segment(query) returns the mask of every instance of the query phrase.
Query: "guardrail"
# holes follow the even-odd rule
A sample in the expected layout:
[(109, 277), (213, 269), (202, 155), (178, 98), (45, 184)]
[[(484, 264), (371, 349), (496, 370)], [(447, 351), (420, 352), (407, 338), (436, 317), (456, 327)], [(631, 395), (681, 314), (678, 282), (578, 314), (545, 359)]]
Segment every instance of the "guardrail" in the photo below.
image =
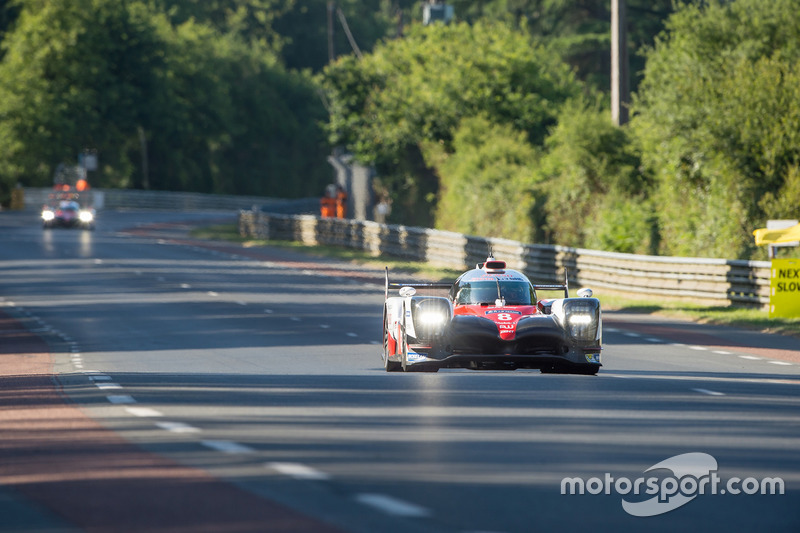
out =
[(538, 283), (560, 283), (566, 267), (570, 284), (634, 295), (693, 301), (705, 305), (767, 306), (769, 302), (770, 262), (760, 261), (665, 257), (605, 252), (552, 245), (527, 244), (503, 239), (469, 236), (443, 231), (344, 219), (322, 218), (307, 215), (291, 216), (244, 209), (239, 215), (239, 231), (244, 237), (298, 241), (311, 245), (324, 244), (358, 249), (377, 255), (386, 254), (418, 261), (425, 261), (455, 269), (465, 269), (485, 260), (489, 249), (510, 267), (521, 271)]
[[(114, 189), (99, 189), (91, 189), (95, 207), (111, 209), (149, 209), (187, 211), (196, 210), (230, 210), (251, 209), (255, 206), (277, 213), (312, 213), (317, 211), (319, 206), (319, 198), (285, 199), (265, 197), (225, 195), (165, 191)], [(50, 188), (24, 188), (24, 202), (26, 208), (39, 209), (47, 200), (49, 195), (54, 191)]]

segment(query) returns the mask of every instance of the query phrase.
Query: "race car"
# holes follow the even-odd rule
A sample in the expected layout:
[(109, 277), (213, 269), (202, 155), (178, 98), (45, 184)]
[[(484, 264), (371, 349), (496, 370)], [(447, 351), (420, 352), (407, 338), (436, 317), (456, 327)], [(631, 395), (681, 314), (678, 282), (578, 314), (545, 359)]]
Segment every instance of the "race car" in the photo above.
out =
[(57, 207), (44, 206), (41, 215), (43, 227), (46, 229), (56, 227), (79, 227), (85, 229), (93, 230), (95, 214), (94, 210), (81, 208), (78, 202), (64, 200), (59, 202)]
[[(523, 273), (505, 267), (507, 263), (490, 258), (461, 275), (452, 283), (397, 283), (389, 281), (388, 267), (385, 271), (385, 300), (383, 312), (383, 360), (386, 371), (420, 371), (435, 372), (442, 368), (464, 368), (478, 370), (538, 369), (543, 373), (561, 373), (595, 375), (601, 366), (602, 326), (600, 301), (586, 288), (577, 291), (578, 297), (570, 297), (566, 274), (564, 284), (533, 284)], [(537, 291), (563, 291), (564, 298), (537, 299)], [(417, 295), (417, 289), (447, 292), (447, 296)], [(389, 296), (390, 289), (399, 289), (397, 296)]]

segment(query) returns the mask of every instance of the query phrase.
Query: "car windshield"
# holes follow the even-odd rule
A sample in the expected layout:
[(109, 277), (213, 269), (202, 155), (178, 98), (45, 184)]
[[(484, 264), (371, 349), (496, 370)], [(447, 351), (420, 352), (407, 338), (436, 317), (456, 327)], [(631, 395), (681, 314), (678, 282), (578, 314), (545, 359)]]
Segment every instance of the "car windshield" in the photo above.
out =
[[(464, 282), (460, 284), (455, 299), (455, 304), (494, 304), (498, 296), (498, 289), (496, 281), (476, 281), (474, 282)], [(500, 294), (506, 301), (506, 305), (531, 305), (535, 298), (532, 287), (527, 283), (523, 281), (500, 281)]]

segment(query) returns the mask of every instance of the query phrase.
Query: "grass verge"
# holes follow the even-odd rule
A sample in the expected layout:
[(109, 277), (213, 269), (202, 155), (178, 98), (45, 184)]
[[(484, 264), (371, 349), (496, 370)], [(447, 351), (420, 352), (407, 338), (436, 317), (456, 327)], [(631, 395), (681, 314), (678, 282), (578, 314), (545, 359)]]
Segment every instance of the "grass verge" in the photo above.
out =
[[(594, 295), (601, 299), (604, 310), (659, 315), (686, 319), (704, 323), (726, 325), (778, 334), (790, 335), (800, 337), (800, 319), (770, 318), (765, 310), (733, 307), (708, 307), (685, 302), (630, 298), (613, 293), (605, 293), (598, 290)], [(247, 247), (270, 246), (294, 250), (312, 256), (333, 258), (378, 268), (388, 266), (390, 270), (424, 277), (434, 280), (453, 280), (463, 271), (440, 268), (424, 263), (403, 260), (385, 256), (378, 258), (362, 251), (332, 246), (310, 246), (292, 241), (256, 240), (240, 237), (236, 225), (231, 224), (198, 228), (191, 233), (196, 238), (238, 242)]]

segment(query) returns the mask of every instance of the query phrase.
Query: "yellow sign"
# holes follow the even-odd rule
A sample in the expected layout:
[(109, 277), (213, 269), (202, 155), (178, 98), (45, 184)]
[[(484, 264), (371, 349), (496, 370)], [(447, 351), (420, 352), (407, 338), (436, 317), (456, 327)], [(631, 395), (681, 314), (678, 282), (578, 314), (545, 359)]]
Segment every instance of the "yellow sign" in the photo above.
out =
[(778, 317), (793, 318), (800, 317), (800, 259), (773, 259), (771, 266), (769, 318)]
[(775, 229), (763, 228), (753, 231), (755, 238), (755, 244), (761, 246), (759, 245), (786, 243), (791, 242), (800, 241), (800, 224), (797, 224), (790, 227), (781, 229)]

